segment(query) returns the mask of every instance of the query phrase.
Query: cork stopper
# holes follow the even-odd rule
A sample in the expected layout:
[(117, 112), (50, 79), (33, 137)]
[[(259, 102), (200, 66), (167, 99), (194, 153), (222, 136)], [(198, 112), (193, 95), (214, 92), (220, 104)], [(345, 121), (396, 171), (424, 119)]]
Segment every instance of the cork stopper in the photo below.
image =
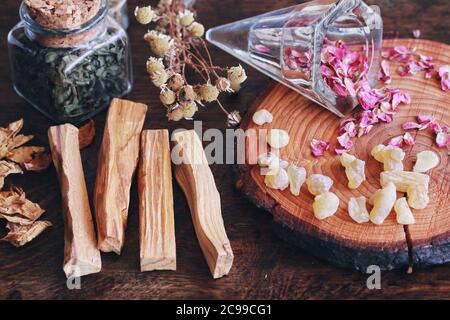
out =
[(80, 26), (92, 19), (99, 11), (101, 4), (101, 0), (25, 0), (25, 4), (27, 5), (31, 17), (41, 26), (50, 29), (72, 29)]
[[(52, 30), (66, 30), (75, 29), (83, 25), (94, 18), (100, 11), (102, 4), (102, 0), (25, 0), (25, 5), (27, 6), (30, 17), (38, 24), (44, 28)], [(55, 48), (70, 48), (95, 39), (102, 29), (101, 24), (82, 32), (77, 32), (58, 35), (46, 35), (42, 34), (36, 35), (36, 40), (43, 46)]]

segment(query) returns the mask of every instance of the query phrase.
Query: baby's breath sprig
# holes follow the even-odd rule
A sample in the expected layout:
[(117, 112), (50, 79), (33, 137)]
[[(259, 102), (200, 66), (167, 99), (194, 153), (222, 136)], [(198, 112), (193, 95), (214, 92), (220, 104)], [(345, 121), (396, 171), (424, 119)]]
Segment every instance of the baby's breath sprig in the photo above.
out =
[[(203, 25), (195, 20), (195, 11), (191, 8), (186, 6), (182, 0), (161, 0), (156, 8), (149, 6), (136, 8), (135, 15), (138, 22), (145, 25), (153, 24), (154, 28), (146, 33), (144, 38), (149, 44), (153, 55), (147, 61), (147, 71), (153, 84), (161, 90), (160, 95), (161, 102), (167, 107), (169, 120), (176, 121), (183, 119), (192, 120), (199, 107), (207, 103), (216, 102), (226, 115), (228, 125), (237, 125), (240, 121), (239, 111), (228, 112), (219, 100), (220, 93), (239, 91), (241, 85), (247, 78), (245, 70), (240, 65), (229, 68), (224, 68), (214, 65), (206, 43), (202, 37), (206, 33)], [(190, 84), (186, 76), (191, 69), (204, 83)]]

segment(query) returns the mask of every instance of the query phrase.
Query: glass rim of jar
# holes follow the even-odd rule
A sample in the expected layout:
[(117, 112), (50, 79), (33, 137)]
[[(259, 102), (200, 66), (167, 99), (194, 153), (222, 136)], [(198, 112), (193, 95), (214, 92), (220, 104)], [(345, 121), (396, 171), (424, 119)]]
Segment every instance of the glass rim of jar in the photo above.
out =
[(23, 0), (20, 7), (19, 11), (20, 19), (24, 23), (26, 28), (37, 34), (42, 34), (56, 36), (64, 36), (76, 34), (85, 32), (96, 26), (106, 18), (108, 13), (109, 5), (109, 0), (101, 0), (101, 4), (99, 10), (96, 15), (89, 20), (79, 26), (72, 28), (53, 29), (45, 27), (41, 25), (34, 20), (29, 13), (28, 7)]
[(123, 6), (127, 1), (128, 0), (118, 0), (117, 3), (110, 7), (113, 9), (119, 8)]

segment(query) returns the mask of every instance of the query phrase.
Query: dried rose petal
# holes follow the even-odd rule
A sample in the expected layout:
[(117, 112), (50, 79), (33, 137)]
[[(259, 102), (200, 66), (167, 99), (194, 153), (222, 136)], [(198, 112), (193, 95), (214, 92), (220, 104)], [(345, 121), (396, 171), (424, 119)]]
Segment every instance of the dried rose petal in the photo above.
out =
[(340, 135), (337, 139), (339, 143), (344, 149), (349, 150), (353, 147), (353, 142), (352, 142), (348, 133), (343, 133), (345, 134)]
[(415, 143), (415, 141), (412, 135), (408, 132), (406, 132), (403, 136), (403, 141), (404, 141), (406, 145), (411, 146), (413, 146)]
[(389, 84), (392, 82), (392, 78), (390, 72), (390, 66), (387, 60), (383, 59), (381, 63), (381, 67), (380, 72), (379, 79), (387, 84)]
[(441, 79), (441, 87), (443, 91), (446, 91), (450, 90), (450, 65), (445, 65), (441, 67), (440, 67), (438, 72)]
[(434, 123), (436, 121), (434, 117), (430, 115), (419, 115), (421, 114), (417, 115), (417, 119), (419, 123), (423, 125), (424, 124)]
[(419, 124), (415, 122), (405, 122), (402, 126), (403, 129), (406, 130), (417, 129), (421, 128), (420, 124)]
[(270, 50), (267, 46), (261, 45), (256, 45), (255, 47), (256, 51), (260, 52), (261, 53), (266, 53), (270, 52)]
[(415, 31), (414, 29), (412, 33), (414, 38), (420, 38), (421, 34), (421, 30), (420, 29), (416, 29)]
[(318, 157), (323, 156), (326, 151), (329, 150), (330, 146), (330, 145), (328, 142), (320, 140), (313, 139), (310, 146), (311, 146), (312, 154), (316, 157)]
[(388, 145), (401, 148), (403, 144), (403, 136), (399, 136), (392, 138), (388, 143)]
[(89, 122), (88, 122), (79, 128), (79, 144), (80, 150), (81, 150), (91, 145), (95, 137), (95, 124), (93, 120), (89, 120)]
[(449, 136), (447, 133), (443, 132), (438, 132), (436, 136), (436, 143), (440, 148), (444, 148), (448, 146), (450, 146), (450, 141)]

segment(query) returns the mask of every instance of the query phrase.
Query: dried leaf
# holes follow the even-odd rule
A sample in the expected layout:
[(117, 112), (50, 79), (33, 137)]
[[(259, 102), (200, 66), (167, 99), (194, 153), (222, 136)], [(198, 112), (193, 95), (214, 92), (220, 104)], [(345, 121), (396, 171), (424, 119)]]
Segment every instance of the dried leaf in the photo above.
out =
[(79, 129), (79, 144), (80, 150), (81, 150), (91, 145), (95, 137), (95, 124), (93, 120), (89, 120), (89, 122), (88, 122), (81, 127)]
[(9, 221), (18, 223), (23, 225), (25, 224), (29, 224), (35, 221), (45, 212), (38, 204), (34, 203), (27, 199), (25, 193), (19, 188), (14, 188), (10, 191), (4, 192), (0, 192), (0, 213), (1, 217), (6, 219)]
[(1, 162), (0, 160), (0, 189), (2, 189), (4, 184), (4, 179), (10, 174), (20, 173), (21, 174), (22, 172), (21, 167), (16, 164), (12, 162), (2, 160)]
[(46, 152), (42, 152), (44, 153), (39, 153), (35, 155), (33, 159), (29, 162), (25, 163), (23, 163), (23, 167), (28, 171), (40, 172), (48, 168), (52, 162), (52, 158), (50, 153)]
[(49, 227), (53, 224), (49, 221), (37, 221), (30, 225), (20, 225), (12, 223), (8, 223), (7, 227), (10, 231), (1, 241), (6, 241), (17, 247), (23, 246), (28, 243), (34, 239)]
[(43, 147), (29, 146), (24, 146), (26, 147), (21, 147), (17, 148), (12, 151), (13, 154), (10, 156), (8, 156), (8, 159), (20, 164), (31, 162), (36, 154), (42, 153), (45, 152), (45, 148)]

